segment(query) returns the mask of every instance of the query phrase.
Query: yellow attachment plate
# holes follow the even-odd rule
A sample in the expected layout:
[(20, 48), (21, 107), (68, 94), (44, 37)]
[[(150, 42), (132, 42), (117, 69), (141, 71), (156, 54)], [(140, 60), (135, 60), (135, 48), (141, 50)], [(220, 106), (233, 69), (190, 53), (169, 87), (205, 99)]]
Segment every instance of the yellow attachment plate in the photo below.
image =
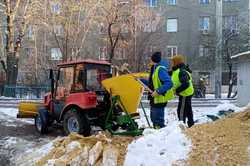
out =
[(43, 107), (43, 103), (35, 102), (20, 102), (18, 107), (19, 111), (17, 117), (20, 118), (34, 118), (38, 113), (38, 109), (41, 107)]
[(113, 77), (102, 81), (102, 84), (105, 89), (113, 96), (115, 96), (119, 95), (122, 102), (125, 108), (130, 114), (132, 113), (136, 113), (144, 90), (143, 86), (137, 81), (136, 82), (135, 78), (147, 78), (149, 74), (145, 73), (131, 73), (133, 74), (122, 75), (117, 77)]

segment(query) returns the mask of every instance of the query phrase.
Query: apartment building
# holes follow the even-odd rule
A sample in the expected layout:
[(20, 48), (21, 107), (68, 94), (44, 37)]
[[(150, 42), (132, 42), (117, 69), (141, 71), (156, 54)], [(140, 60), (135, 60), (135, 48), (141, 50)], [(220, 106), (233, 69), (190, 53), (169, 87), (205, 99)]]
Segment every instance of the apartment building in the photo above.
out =
[[(150, 9), (155, 11), (160, 19), (154, 17), (149, 24), (145, 24), (141, 29), (137, 28), (132, 40), (133, 44), (126, 48), (118, 46), (115, 51), (115, 62), (128, 62), (130, 65), (137, 61), (138, 67), (134, 70), (145, 70), (151, 54), (155, 51), (162, 51), (166, 59), (180, 53), (187, 57), (187, 62), (194, 71), (194, 76), (198, 78), (201, 74), (209, 77), (209, 83), (212, 89), (214, 67), (216, 27), (215, 28), (216, 18), (216, 0), (144, 0), (145, 4)], [(77, 54), (77, 59), (86, 58), (100, 59), (104, 60), (108, 58), (108, 49), (109, 45), (107, 35), (107, 27), (101, 22), (97, 25), (84, 37), (84, 33), (79, 33), (77, 40), (72, 40), (77, 37), (65, 38), (67, 32), (67, 28), (64, 22), (58, 21), (57, 17), (65, 16), (65, 5), (59, 0), (47, 1), (42, 1), (47, 8), (41, 13), (46, 19), (46, 25), (42, 24), (30, 24), (27, 28), (22, 47), (20, 62), (19, 75), (18, 79), (20, 83), (32, 82), (36, 81), (42, 83), (47, 79), (46, 73), (48, 69), (63, 60), (70, 60), (73, 54)], [(249, 0), (223, 0), (223, 33), (225, 38), (234, 34), (238, 34), (240, 28), (245, 27), (249, 30)], [(83, 14), (76, 17), (73, 21), (78, 22), (82, 22), (81, 26), (85, 24), (85, 16)], [(122, 33), (125, 37), (129, 30), (124, 29)], [(80, 50), (75, 47), (75, 43), (82, 46)], [(225, 73), (227, 72), (226, 65), (224, 65)], [(138, 57), (134, 59), (128, 58), (134, 56)], [(85, 38), (84, 42), (80, 41), (81, 38)], [(126, 3), (132, 2), (127, 0)], [(83, 26), (82, 29), (87, 28)], [(156, 22), (157, 26), (153, 23)]]
[[(162, 14), (165, 18), (165, 29), (162, 30), (162, 38), (165, 38), (164, 43), (166, 45), (161, 48), (165, 53), (166, 58), (179, 54), (186, 56), (187, 62), (193, 70), (197, 81), (200, 76), (206, 77), (208, 81), (210, 91), (213, 92), (215, 60), (216, 34), (216, 0), (146, 0), (146, 2), (150, 7), (154, 8)], [(223, 30), (222, 42), (224, 51), (224, 43), (234, 39), (237, 43), (242, 42), (242, 45), (248, 45), (248, 41), (239, 41), (236, 36), (249, 36), (249, 0), (223, 0), (222, 12), (223, 18), (222, 24)], [(228, 84), (228, 69), (225, 58), (224, 58), (222, 78), (225, 85)], [(243, 47), (237, 51), (244, 51), (244, 49), (248, 49), (248, 46)], [(233, 66), (234, 70), (235, 66)]]

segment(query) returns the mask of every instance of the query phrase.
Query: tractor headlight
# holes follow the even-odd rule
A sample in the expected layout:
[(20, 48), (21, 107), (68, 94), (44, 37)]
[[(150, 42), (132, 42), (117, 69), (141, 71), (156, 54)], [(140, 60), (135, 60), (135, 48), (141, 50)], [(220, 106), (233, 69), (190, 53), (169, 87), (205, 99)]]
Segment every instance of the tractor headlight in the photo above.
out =
[(104, 101), (104, 95), (97, 95), (97, 101)]

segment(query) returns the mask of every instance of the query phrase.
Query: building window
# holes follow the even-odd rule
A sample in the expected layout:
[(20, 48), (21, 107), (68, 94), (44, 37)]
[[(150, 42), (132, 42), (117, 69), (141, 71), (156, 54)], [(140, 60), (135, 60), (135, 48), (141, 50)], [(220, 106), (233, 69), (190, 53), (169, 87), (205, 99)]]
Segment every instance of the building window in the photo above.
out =
[(105, 23), (101, 23), (97, 26), (99, 26), (99, 34), (106, 34), (107, 32), (106, 28), (104, 24)]
[(62, 36), (64, 32), (63, 26), (61, 25), (54, 25), (54, 34), (57, 36)]
[(157, 25), (155, 21), (153, 21), (147, 20), (149, 21), (145, 21), (145, 24), (143, 28), (143, 32), (155, 32), (157, 28)]
[(116, 3), (116, 4), (125, 5), (130, 3), (130, 0), (117, 0)]
[(123, 48), (117, 48), (116, 51), (116, 57), (118, 60), (122, 60), (126, 59), (125, 53), (125, 49)]
[(54, 14), (60, 14), (61, 8), (61, 6), (59, 2), (52, 2), (51, 5), (51, 12)]
[(209, 48), (203, 45), (200, 45), (199, 48), (199, 56), (201, 57), (210, 55), (209, 54)]
[(232, 32), (233, 31), (237, 31), (238, 19), (238, 17), (234, 15), (230, 16), (224, 16), (223, 19), (223, 28), (224, 30), (228, 30)]
[(176, 0), (167, 0), (167, 4), (170, 5), (176, 5)]
[(150, 7), (157, 7), (158, 3), (158, 0), (145, 0), (146, 4)]
[(210, 18), (207, 16), (203, 17), (200, 17), (199, 24), (199, 26), (200, 30), (205, 31), (209, 31), (210, 22)]
[(209, 4), (210, 2), (210, 0), (199, 0), (200, 4)]
[(167, 46), (167, 56), (170, 57), (177, 55), (177, 46)]
[(61, 48), (51, 48), (51, 60), (62, 60), (62, 53), (60, 49)]
[(156, 52), (157, 51), (157, 47), (153, 45), (150, 45), (149, 49), (150, 53)]
[(123, 25), (121, 28), (121, 32), (124, 33), (128, 33), (129, 32), (129, 28), (128, 25)]
[(34, 40), (34, 30), (32, 25), (29, 25), (27, 29), (27, 37), (32, 40)]
[(30, 57), (34, 55), (34, 48), (25, 48), (25, 55), (28, 57)]
[(152, 18), (148, 18), (144, 20), (143, 25), (142, 23), (140, 29), (142, 29), (144, 33), (145, 32), (156, 32), (156, 31), (161, 20), (161, 16), (158, 14), (157, 13), (156, 17)]
[(107, 53), (107, 48), (105, 47), (100, 47), (99, 50), (99, 59), (102, 60), (108, 60)]
[(178, 20), (175, 18), (170, 18), (168, 19), (167, 20), (167, 32), (177, 32), (178, 28)]

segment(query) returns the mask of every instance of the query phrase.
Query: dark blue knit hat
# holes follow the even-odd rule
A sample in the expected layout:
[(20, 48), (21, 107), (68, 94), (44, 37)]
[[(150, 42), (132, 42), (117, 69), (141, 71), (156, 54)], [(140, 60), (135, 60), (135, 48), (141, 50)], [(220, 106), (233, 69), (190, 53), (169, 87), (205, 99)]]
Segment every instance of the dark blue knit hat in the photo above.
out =
[(155, 63), (159, 63), (161, 60), (161, 52), (157, 52), (153, 53), (153, 55), (151, 56), (151, 60)]

